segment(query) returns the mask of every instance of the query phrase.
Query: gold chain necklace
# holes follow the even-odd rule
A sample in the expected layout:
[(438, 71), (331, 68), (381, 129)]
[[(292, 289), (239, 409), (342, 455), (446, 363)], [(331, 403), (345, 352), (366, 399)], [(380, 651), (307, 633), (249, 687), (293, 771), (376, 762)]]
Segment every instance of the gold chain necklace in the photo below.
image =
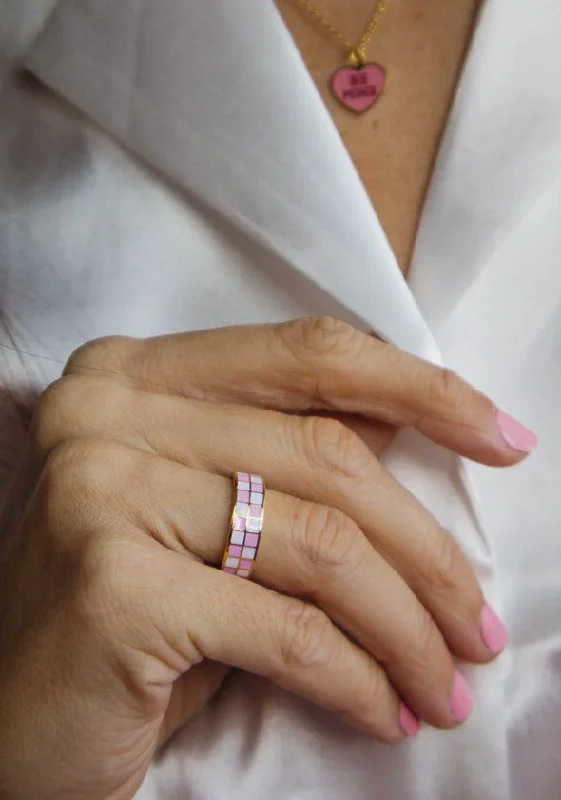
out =
[(381, 95), (385, 84), (386, 76), (384, 68), (375, 63), (367, 63), (366, 50), (380, 22), (381, 17), (387, 9), (390, 0), (380, 0), (358, 44), (354, 45), (329, 22), (317, 7), (307, 0), (294, 0), (301, 12), (307, 13), (321, 29), (337, 41), (347, 55), (350, 65), (339, 69), (332, 76), (329, 84), (333, 94), (346, 108), (357, 113), (362, 113), (371, 107)]

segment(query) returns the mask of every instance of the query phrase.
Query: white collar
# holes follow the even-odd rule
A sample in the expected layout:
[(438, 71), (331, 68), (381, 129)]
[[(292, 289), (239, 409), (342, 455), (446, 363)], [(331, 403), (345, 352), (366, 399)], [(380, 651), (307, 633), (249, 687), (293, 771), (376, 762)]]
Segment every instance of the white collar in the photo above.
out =
[[(45, 27), (27, 55), (26, 63), (37, 75), (183, 191), (191, 202), (217, 214), (277, 256), (279, 261), (321, 287), (345, 309), (352, 321), (425, 358), (440, 359), (427, 320), (435, 332), (486, 264), (489, 255), (560, 168), (561, 111), (556, 84), (561, 68), (557, 31), (561, 28), (561, 7), (549, 0), (487, 0), (444, 140), (420, 230), (410, 278), (423, 315), (402, 275), (367, 195), (329, 115), (272, 0), (60, 0)], [(524, 146), (511, 132), (525, 132)]]
[(272, 0), (143, 0), (61, 0), (27, 57), (26, 64), (44, 81), (188, 194), (191, 199), (210, 209), (281, 258), (288, 269), (296, 269), (346, 308), (356, 323), (426, 357), (437, 357), (436, 347), (401, 273), (366, 193), (330, 117)]

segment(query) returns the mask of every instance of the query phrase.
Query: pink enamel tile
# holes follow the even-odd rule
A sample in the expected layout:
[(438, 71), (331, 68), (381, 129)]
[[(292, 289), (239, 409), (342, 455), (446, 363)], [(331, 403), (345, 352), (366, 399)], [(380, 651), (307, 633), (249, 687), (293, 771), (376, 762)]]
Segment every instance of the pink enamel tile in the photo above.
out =
[(247, 517), (249, 510), (249, 505), (246, 503), (238, 503), (235, 508), (234, 512), (235, 514), (244, 518)]
[(241, 553), (241, 557), (244, 559), (255, 559), (256, 552), (255, 548), (249, 547), (245, 547), (245, 545), (242, 549)]
[(238, 502), (244, 503), (248, 503), (250, 500), (250, 496), (252, 496), (249, 491), (238, 491), (237, 494), (237, 498)]
[(261, 518), (263, 511), (262, 512), (262, 507), (257, 505), (250, 505), (249, 510), (249, 516), (257, 518)]
[(246, 536), (243, 531), (237, 530), (233, 530), (230, 536), (230, 543), (236, 545), (240, 545), (244, 544), (244, 536)]
[(253, 560), (245, 560), (241, 559), (239, 563), (239, 569), (246, 570), (251, 570), (253, 564)]
[(237, 480), (243, 482), (248, 482), (250, 481), (250, 477), (248, 473), (244, 473), (238, 472), (237, 475)]
[(224, 563), (224, 567), (236, 569), (237, 567), (241, 565), (241, 563), (238, 558), (231, 557), (227, 557)]
[(243, 578), (249, 578), (250, 576), (250, 570), (245, 570), (239, 569), (236, 573), (237, 576)]
[(236, 516), (234, 519), (233, 529), (239, 531), (244, 531), (245, 529), (246, 521), (245, 516)]
[(245, 481), (238, 481), (237, 487), (238, 491), (242, 491), (242, 490), (246, 491), (250, 491), (250, 483)]
[(232, 568), (224, 568), (222, 571), (229, 574), (236, 574), (236, 570)]
[(251, 492), (248, 499), (251, 504), (256, 504), (262, 506), (263, 504), (263, 494), (261, 493)]
[(241, 546), (233, 544), (230, 544), (230, 545), (228, 549), (228, 555), (231, 556), (236, 557), (238, 558), (242, 556), (242, 550), (247, 548), (242, 548)]
[(253, 548), (257, 548), (259, 542), (259, 538), (260, 538), (258, 533), (245, 533), (244, 545)]
[(260, 519), (248, 518), (246, 522), (246, 531), (255, 533), (259, 533), (262, 528), (262, 520)]
[(252, 474), (250, 477), (251, 482), (254, 483), (258, 484), (263, 485), (263, 481), (262, 477), (258, 475)]

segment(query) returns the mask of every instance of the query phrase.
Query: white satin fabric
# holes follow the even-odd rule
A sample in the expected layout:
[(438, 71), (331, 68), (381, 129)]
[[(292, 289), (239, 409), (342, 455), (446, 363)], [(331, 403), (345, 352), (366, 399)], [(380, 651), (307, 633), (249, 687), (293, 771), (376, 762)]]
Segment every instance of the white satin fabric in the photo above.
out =
[(0, 339), (0, 477), (6, 488), (23, 440), (4, 395), (42, 386), (57, 376), (70, 352), (87, 339), (114, 332), (138, 336), (237, 323), (281, 320), (307, 314), (333, 313), (418, 355), (454, 367), (539, 434), (540, 448), (522, 467), (500, 472), (466, 463), (410, 434), (399, 437), (387, 464), (455, 534), (475, 564), (487, 594), (506, 620), (512, 639), (508, 652), (491, 667), (465, 671), (477, 697), (474, 715), (461, 730), (444, 734), (425, 728), (417, 738), (393, 750), (351, 732), (329, 715), (251, 675), (238, 675), (210, 708), (176, 737), (150, 771), (139, 800), (327, 800), (379, 798), (398, 800), (555, 800), (561, 796), (561, 509), (558, 500), (561, 442), (558, 406), (561, 387), (561, 104), (559, 100), (561, 7), (552, 0), (486, 0), (434, 174), (407, 287), (362, 185), (272, 0), (2, 0), (0, 27), (0, 308), (11, 316), (11, 336)]

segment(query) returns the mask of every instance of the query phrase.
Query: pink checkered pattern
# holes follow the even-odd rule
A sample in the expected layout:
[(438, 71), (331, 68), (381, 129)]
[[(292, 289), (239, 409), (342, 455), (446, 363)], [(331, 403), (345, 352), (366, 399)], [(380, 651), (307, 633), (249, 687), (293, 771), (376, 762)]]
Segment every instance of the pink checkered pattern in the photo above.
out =
[(237, 473), (234, 479), (236, 497), (227, 545), (223, 557), (222, 568), (224, 572), (244, 578), (250, 578), (254, 567), (261, 536), (263, 523), (264, 491), (263, 479), (257, 475), (245, 473)]

